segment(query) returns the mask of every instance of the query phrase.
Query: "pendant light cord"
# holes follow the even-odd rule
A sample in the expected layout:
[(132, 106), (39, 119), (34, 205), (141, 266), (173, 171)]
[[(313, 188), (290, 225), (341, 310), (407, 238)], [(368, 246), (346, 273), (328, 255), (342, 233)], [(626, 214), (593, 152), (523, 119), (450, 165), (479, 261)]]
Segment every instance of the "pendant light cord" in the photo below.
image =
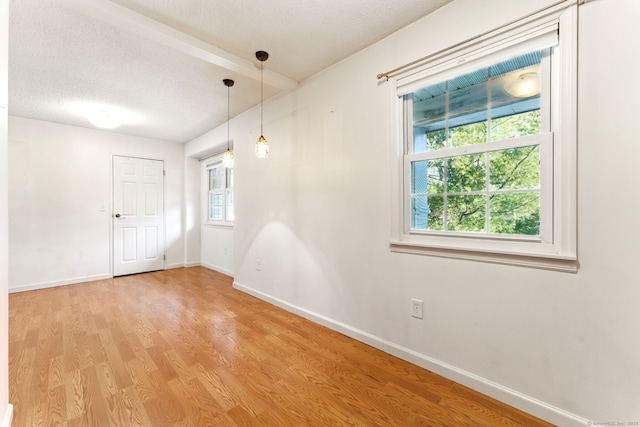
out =
[(261, 136), (263, 136), (263, 61), (261, 61), (261, 105), (260, 109), (261, 121)]

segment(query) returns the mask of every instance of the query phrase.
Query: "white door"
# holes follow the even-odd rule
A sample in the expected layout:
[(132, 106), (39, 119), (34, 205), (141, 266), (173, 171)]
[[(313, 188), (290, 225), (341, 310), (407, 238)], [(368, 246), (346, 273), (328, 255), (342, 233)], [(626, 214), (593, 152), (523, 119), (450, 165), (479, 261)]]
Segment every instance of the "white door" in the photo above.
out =
[(131, 157), (113, 156), (113, 256), (114, 276), (124, 275), (165, 269), (164, 191), (164, 165), (163, 161)]

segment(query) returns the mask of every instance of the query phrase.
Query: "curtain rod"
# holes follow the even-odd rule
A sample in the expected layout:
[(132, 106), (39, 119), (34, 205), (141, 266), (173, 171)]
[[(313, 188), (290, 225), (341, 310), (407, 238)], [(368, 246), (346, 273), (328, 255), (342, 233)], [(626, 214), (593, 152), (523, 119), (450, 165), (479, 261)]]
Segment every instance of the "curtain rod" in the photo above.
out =
[[(502, 28), (507, 27), (521, 21), (529, 18), (539, 13), (555, 7), (564, 3), (567, 3), (567, 7), (570, 7), (576, 0), (560, 0), (546, 7), (519, 18), (511, 21), (504, 25), (499, 26), (475, 36), (464, 40), (452, 46), (449, 46), (428, 55), (386, 72), (377, 74), (377, 79), (379, 80), (385, 78), (387, 80), (400, 72), (411, 68), (444, 53), (460, 47), (472, 41), (485, 36)], [(577, 5), (581, 5), (587, 2), (589, 0), (577, 0)]]

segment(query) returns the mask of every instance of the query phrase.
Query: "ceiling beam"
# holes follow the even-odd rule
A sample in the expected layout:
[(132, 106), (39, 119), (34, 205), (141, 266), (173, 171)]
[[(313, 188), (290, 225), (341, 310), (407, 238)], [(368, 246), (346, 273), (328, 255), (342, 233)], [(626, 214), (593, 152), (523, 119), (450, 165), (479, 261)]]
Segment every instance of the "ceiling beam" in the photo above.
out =
[[(175, 49), (181, 52), (252, 79), (259, 81), (261, 77), (259, 68), (251, 61), (231, 54), (219, 48), (131, 10), (107, 0), (58, 0), (59, 2), (87, 15), (158, 43)], [(294, 91), (299, 83), (288, 77), (264, 68), (264, 83), (271, 86), (287, 91)]]

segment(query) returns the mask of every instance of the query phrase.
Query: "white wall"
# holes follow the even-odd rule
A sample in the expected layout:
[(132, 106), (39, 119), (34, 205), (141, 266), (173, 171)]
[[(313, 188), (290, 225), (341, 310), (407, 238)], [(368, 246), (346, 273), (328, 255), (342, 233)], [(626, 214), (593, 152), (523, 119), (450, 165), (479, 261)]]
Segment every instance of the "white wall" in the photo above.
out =
[(9, 155), (11, 160), (9, 170), (9, 286), (11, 291), (23, 290), (78, 282), (111, 276), (111, 251), (110, 247), (112, 154), (126, 155), (165, 160), (166, 178), (165, 218), (166, 224), (167, 268), (183, 266), (185, 262), (185, 246), (183, 230), (184, 184), (184, 146), (180, 144), (15, 117), (9, 117)]
[(12, 408), (9, 404), (8, 367), (8, 211), (6, 203), (8, 191), (8, 144), (7, 131), (8, 88), (8, 1), (0, 0), (0, 426), (7, 427), (11, 425)]
[[(257, 160), (252, 151), (260, 120), (256, 108), (232, 120), (236, 145), (236, 222), (234, 230), (235, 286), (311, 318), (447, 376), (560, 425), (585, 425), (589, 422), (640, 422), (640, 318), (636, 304), (640, 299), (640, 271), (637, 266), (640, 249), (640, 222), (635, 219), (640, 203), (635, 194), (640, 175), (636, 125), (640, 87), (630, 77), (640, 64), (635, 53), (640, 36), (638, 0), (591, 1), (580, 7), (579, 94), (579, 272), (573, 274), (390, 252), (390, 156), (392, 140), (391, 84), (377, 81), (375, 75), (521, 17), (554, 1), (456, 0), (438, 11), (303, 83), (297, 91), (265, 103), (265, 135), (272, 145), (269, 159)], [(187, 144), (187, 154), (203, 151), (221, 129)], [(424, 300), (424, 320), (410, 318), (409, 301), (413, 297)], [(261, 271), (256, 270), (256, 259), (261, 259)], [(203, 259), (211, 250), (203, 246)]]
[(201, 177), (200, 162), (196, 159), (191, 157), (185, 156), (185, 252), (186, 266), (191, 266), (200, 265), (201, 255), (201, 185), (200, 181)]
[[(188, 252), (193, 254), (198, 253), (198, 264), (230, 276), (234, 276), (234, 228), (222, 227), (205, 224), (208, 215), (207, 210), (207, 198), (206, 191), (208, 187), (207, 158), (224, 151), (227, 147), (227, 128), (226, 124), (191, 141), (185, 145), (185, 156), (187, 160), (187, 172), (190, 190), (195, 188), (196, 194), (192, 194), (191, 198), (197, 201), (197, 209), (194, 203), (194, 218), (189, 220), (193, 225), (193, 233), (188, 242)], [(235, 128), (235, 120), (231, 119), (233, 124), (229, 130), (232, 141), (238, 137)], [(200, 233), (196, 239), (196, 230)]]

